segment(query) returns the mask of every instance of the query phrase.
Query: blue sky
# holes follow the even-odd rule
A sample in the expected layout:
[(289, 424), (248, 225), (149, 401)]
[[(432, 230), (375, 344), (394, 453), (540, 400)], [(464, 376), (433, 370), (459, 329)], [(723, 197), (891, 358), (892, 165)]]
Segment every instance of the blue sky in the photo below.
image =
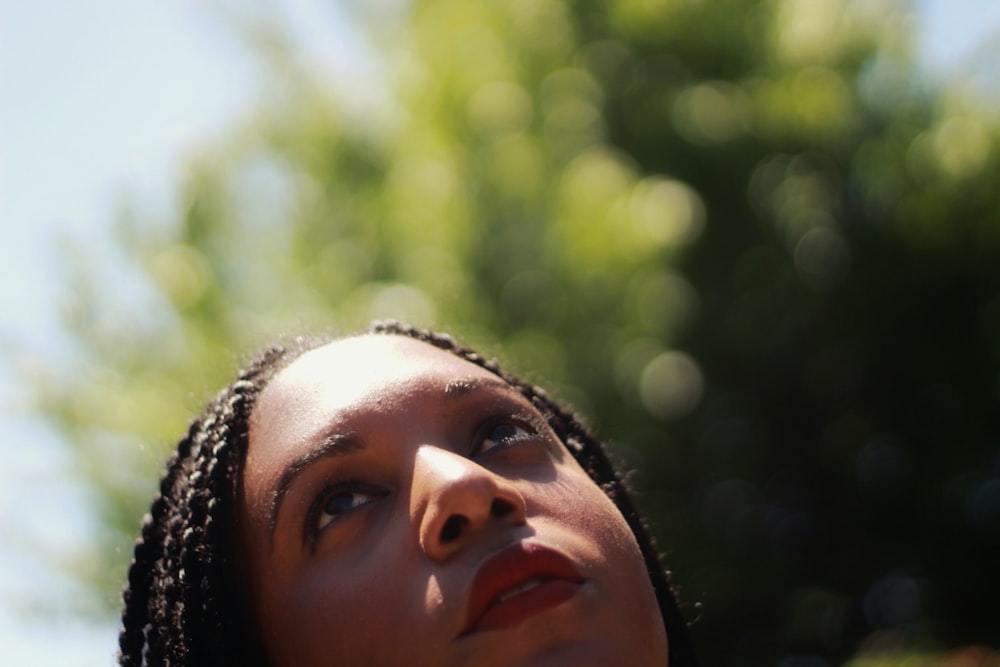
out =
[[(104, 254), (114, 209), (124, 195), (142, 204), (143, 209), (168, 215), (174, 186), (186, 157), (248, 109), (259, 91), (255, 68), (211, 4), (196, 0), (29, 0), (0, 0), (0, 227), (5, 235), (0, 251), (0, 347), (15, 343), (39, 355), (58, 354), (57, 297), (63, 286), (56, 239), (71, 234), (78, 252)], [(6, 464), (0, 472), (0, 664), (111, 666), (115, 640), (115, 621), (87, 622), (70, 614), (56, 615), (39, 600), (71, 598), (74, 586), (50, 565), (26, 554), (25, 542), (41, 544), (54, 553), (69, 554), (91, 524), (84, 492), (59, 481), (68, 464), (54, 436), (26, 417), (11, 369), (0, 359), (0, 423)], [(976, 47), (1000, 39), (1000, 3), (995, 0), (923, 0), (917, 2), (921, 59), (928, 71), (942, 77), (975, 64)], [(350, 77), (363, 51), (346, 31), (335, 2), (289, 0), (280, 6), (312, 56), (335, 77)]]

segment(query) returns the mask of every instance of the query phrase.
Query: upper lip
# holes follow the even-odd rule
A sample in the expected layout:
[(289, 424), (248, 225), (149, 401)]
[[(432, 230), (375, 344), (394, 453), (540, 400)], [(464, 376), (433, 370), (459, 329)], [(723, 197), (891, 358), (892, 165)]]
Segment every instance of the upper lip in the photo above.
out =
[(474, 629), (478, 621), (502, 594), (536, 580), (562, 580), (580, 583), (585, 579), (570, 559), (556, 550), (539, 544), (519, 542), (501, 550), (483, 563), (473, 579), (468, 600), (465, 626), (461, 635), (467, 634)]

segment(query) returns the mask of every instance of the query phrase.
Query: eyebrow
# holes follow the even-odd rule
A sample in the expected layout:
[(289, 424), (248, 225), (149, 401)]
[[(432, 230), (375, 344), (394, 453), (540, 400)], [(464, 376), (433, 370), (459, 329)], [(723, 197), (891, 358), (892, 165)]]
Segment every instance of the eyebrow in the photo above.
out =
[(271, 540), (273, 545), (273, 533), (276, 528), (278, 515), (282, 501), (291, 485), (302, 472), (316, 462), (323, 459), (342, 456), (365, 449), (365, 443), (354, 434), (329, 433), (324, 436), (317, 446), (311, 447), (302, 455), (291, 462), (284, 470), (273, 492), (268, 515), (268, 524)]
[(507, 393), (511, 393), (523, 398), (521, 392), (515, 387), (509, 383), (499, 378), (470, 377), (453, 380), (447, 383), (444, 390), (444, 394), (447, 399), (458, 399), (476, 391), (487, 389), (500, 390)]

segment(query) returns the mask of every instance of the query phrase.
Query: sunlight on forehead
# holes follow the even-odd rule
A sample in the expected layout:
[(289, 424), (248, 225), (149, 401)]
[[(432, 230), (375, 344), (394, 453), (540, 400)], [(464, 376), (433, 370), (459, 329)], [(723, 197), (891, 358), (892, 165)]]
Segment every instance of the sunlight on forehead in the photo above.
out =
[(358, 396), (376, 393), (382, 387), (399, 383), (423, 374), (450, 377), (458, 379), (477, 376), (494, 377), (491, 373), (446, 351), (407, 337), (390, 335), (369, 335), (336, 341), (306, 353), (278, 375), (271, 385), (294, 387), (298, 390), (320, 390), (329, 397), (350, 400)]
[(370, 335), (339, 340), (308, 352), (279, 373), (264, 390), (253, 413), (251, 423), (252, 440), (299, 442), (326, 428), (331, 418), (374, 403), (389, 405), (393, 400), (393, 390), (426, 380), (439, 380), (446, 385), (454, 380), (469, 381), (478, 378), (497, 378), (493, 374), (448, 352), (407, 337), (388, 335)]

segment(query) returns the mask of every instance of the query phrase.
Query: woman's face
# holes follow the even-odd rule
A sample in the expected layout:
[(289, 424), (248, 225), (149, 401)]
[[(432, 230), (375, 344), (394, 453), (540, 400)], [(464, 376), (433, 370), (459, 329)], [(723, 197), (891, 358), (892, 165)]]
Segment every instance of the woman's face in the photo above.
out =
[(340, 340), (307, 353), (278, 374), (263, 391), (252, 414), (238, 520), (253, 613), (271, 663), (277, 667), (360, 665), (487, 666), (621, 665), (662, 667), (667, 663), (666, 639), (657, 604), (634, 537), (616, 508), (573, 459), (528, 400), (491, 373), (442, 350), (407, 337), (377, 335)]

